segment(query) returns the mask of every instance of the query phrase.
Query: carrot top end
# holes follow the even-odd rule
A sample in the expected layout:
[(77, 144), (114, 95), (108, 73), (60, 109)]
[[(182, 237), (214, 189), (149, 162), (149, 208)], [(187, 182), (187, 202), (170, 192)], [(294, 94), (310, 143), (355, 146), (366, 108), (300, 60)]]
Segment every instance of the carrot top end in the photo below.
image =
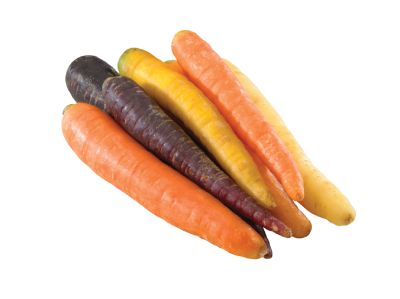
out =
[(63, 116), (67, 111), (68, 110), (73, 106), (77, 104), (69, 104), (66, 106), (65, 107), (62, 112)]
[(195, 34), (194, 32), (186, 29), (185, 29), (178, 31), (175, 35), (174, 37), (176, 37), (180, 35), (191, 34)]
[(142, 60), (142, 59), (153, 55), (146, 51), (142, 49), (138, 48), (130, 48), (125, 51), (121, 56), (118, 62), (118, 69), (121, 75), (124, 76), (128, 76), (129, 78), (129, 73), (136, 68), (136, 67)]
[(129, 55), (132, 51), (132, 49), (128, 49), (123, 52), (123, 53), (120, 57), (118, 61), (118, 70), (121, 74), (124, 73), (125, 73), (127, 64), (126, 62), (129, 56)]
[(198, 36), (195, 32), (188, 30), (180, 30), (182, 31), (178, 31), (174, 36), (172, 40), (172, 45), (174, 45), (175, 41), (176, 43), (178, 39), (182, 39), (191, 38), (191, 36), (195, 36), (198, 37)]

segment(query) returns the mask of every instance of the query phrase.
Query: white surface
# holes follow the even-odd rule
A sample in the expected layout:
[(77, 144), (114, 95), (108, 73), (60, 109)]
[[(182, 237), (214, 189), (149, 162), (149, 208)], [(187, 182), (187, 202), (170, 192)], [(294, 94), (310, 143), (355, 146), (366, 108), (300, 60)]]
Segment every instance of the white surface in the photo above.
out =
[[(399, 184), (399, 156), (400, 48), (399, 43), (400, 11), (395, 1), (283, 1), (228, 1), (224, 4), (213, 1), (131, 1), (126, 2), (42, 1), (4, 1), (0, 3), (1, 55), (0, 177), (0, 298), (187, 298), (347, 298), (371, 295), (381, 298), (399, 298), (398, 280), (399, 258), (398, 232), (400, 207)], [(350, 198), (358, 212), (356, 221), (348, 227), (337, 227), (309, 214), (314, 228), (309, 238), (288, 240), (269, 234), (274, 252), (273, 260), (249, 260), (233, 256), (156, 218), (119, 191), (92, 173), (73, 153), (63, 139), (60, 127), (61, 113), (65, 105), (72, 102), (64, 82), (65, 71), (72, 60), (81, 55), (94, 54), (115, 65), (120, 54), (128, 47), (141, 47), (164, 59), (171, 59), (170, 41), (179, 29), (191, 29), (199, 33), (222, 55), (232, 60), (258, 84), (284, 118), (312, 159)]]

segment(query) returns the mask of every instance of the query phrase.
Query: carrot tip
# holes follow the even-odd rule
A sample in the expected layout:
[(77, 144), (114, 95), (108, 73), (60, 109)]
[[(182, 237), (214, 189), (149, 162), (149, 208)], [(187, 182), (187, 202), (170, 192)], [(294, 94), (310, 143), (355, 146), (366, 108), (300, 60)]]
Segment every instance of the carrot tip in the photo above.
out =
[(299, 202), (303, 200), (304, 198), (304, 190), (300, 190), (294, 191), (293, 189), (293, 192), (287, 192), (290, 198), (294, 201)]
[(299, 194), (301, 193), (297, 194), (296, 199), (296, 201), (300, 202), (301, 201), (304, 199), (304, 194)]
[(355, 220), (356, 216), (355, 211), (354, 213), (350, 213), (346, 216), (348, 217), (345, 217), (343, 224), (343, 225), (347, 225), (351, 223)]
[(70, 109), (71, 107), (75, 105), (76, 104), (70, 104), (68, 105), (63, 109), (62, 114), (64, 115), (66, 111)]
[(263, 256), (265, 260), (266, 259), (271, 259), (273, 255), (273, 254), (272, 250), (270, 250)]
[(272, 250), (268, 242), (267, 246), (263, 247), (259, 253), (258, 259), (259, 258), (264, 258), (268, 259), (272, 257)]
[(182, 34), (193, 33), (192, 31), (185, 29), (183, 30), (178, 31), (175, 35), (175, 37)]
[(287, 228), (282, 234), (283, 237), (290, 238), (293, 236), (292, 230), (289, 228)]

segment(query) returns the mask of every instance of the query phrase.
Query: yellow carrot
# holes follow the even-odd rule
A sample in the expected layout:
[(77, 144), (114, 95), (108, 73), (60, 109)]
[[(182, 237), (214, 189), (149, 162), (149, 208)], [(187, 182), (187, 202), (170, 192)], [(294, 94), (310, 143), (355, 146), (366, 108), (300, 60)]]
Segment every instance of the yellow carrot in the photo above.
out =
[(316, 215), (324, 218), (337, 225), (345, 225), (349, 224), (355, 219), (356, 213), (354, 209), (348, 200), (340, 190), (331, 182), (313, 165), (300, 146), (279, 115), (255, 85), (238, 68), (228, 61), (225, 61), (234, 73), (255, 104), (265, 117), (275, 129), (278, 134), (292, 154), (303, 177), (304, 183), (305, 195), (304, 199), (300, 203), (308, 210)]
[(264, 184), (263, 179), (255, 163), (241, 142), (215, 107), (201, 91), (184, 76), (177, 72), (172, 70), (163, 62), (144, 50), (138, 49), (128, 49), (121, 57), (118, 64), (120, 74), (134, 80), (165, 109), (169, 111), (178, 118), (198, 137), (200, 141), (216, 159), (221, 166), (236, 182), (239, 186), (266, 208), (270, 208), (275, 206), (272, 195)]

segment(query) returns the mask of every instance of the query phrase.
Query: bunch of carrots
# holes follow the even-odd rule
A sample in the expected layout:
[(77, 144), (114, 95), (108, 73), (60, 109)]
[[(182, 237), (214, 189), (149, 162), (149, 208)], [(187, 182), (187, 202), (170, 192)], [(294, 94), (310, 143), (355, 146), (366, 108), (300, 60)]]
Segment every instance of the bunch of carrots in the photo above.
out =
[(311, 223), (297, 206), (297, 202), (314, 214), (324, 218), (337, 225), (347, 225), (355, 219), (355, 211), (345, 196), (320, 172), (312, 164), (275, 110), (253, 83), (233, 64), (223, 59), (202, 39), (192, 31), (179, 31), (172, 40), (172, 50), (176, 60), (163, 62), (144, 50), (133, 48), (126, 50), (119, 59), (118, 71), (96, 56), (81, 56), (70, 64), (66, 76), (67, 87), (77, 103), (64, 108), (62, 128), (66, 140), (78, 157), (97, 174), (133, 198), (154, 214), (181, 229), (198, 236), (236, 255), (249, 258), (272, 257), (272, 251), (264, 228), (284, 237), (304, 238), (311, 232)]

